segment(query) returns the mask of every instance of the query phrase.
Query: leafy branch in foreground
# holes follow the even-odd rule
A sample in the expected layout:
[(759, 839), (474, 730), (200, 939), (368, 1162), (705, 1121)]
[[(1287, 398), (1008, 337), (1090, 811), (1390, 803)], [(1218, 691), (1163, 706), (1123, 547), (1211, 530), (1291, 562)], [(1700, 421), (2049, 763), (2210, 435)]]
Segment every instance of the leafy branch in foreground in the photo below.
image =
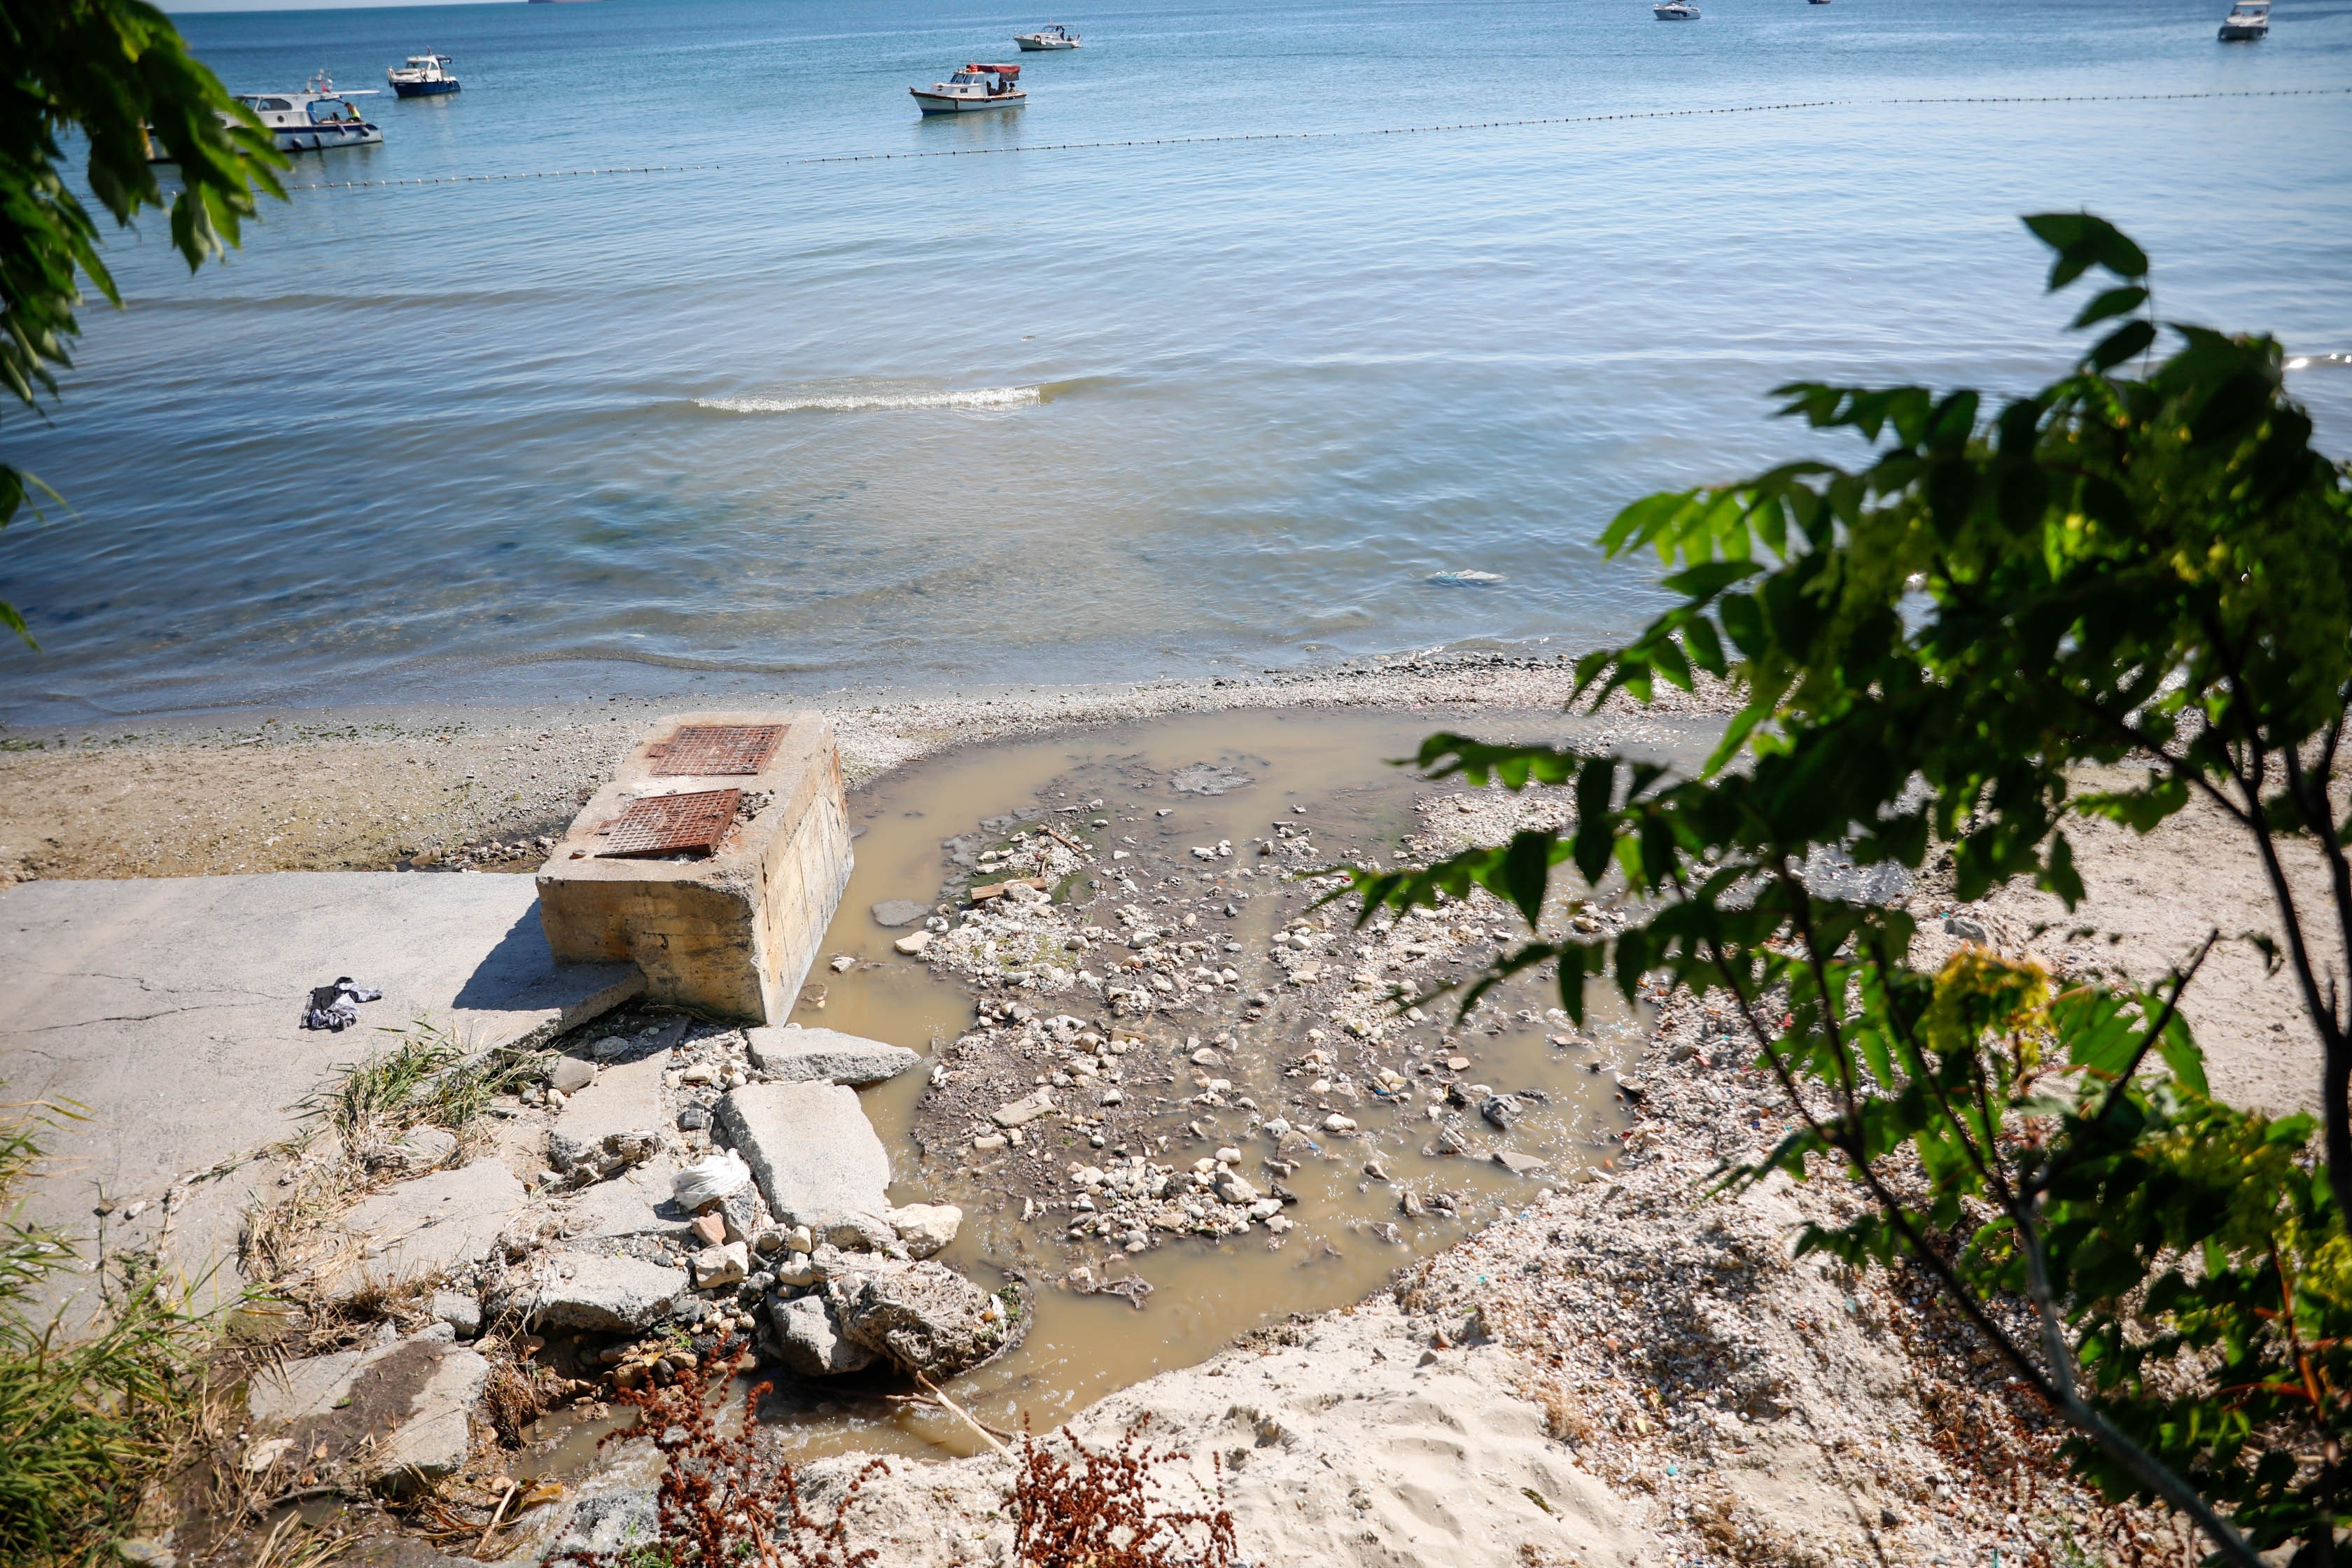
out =
[[(79, 277), (85, 277), (110, 303), (121, 304), (116, 284), (100, 257), (100, 231), (91, 213), (67, 183), (60, 137), (76, 130), (87, 140), (87, 189), (119, 226), (130, 226), (142, 209), (166, 205), (149, 154), (151, 146), (176, 167), (180, 188), (169, 197), (171, 242), (192, 269), (239, 242), (242, 220), (255, 213), (257, 193), (284, 197), (274, 171), (286, 165), (256, 117), (228, 95), (210, 70), (194, 58), (165, 13), (141, 0), (0, 0), (0, 387), (30, 410), (58, 391), (53, 369), (70, 366), (67, 343), (79, 334)], [(0, 529), (5, 529), (39, 481), (11, 464), (0, 463)], [(32, 641), (19, 612), (0, 602), (0, 625)]]
[[(1869, 468), (1792, 463), (1735, 485), (1652, 497), (1625, 510), (1605, 535), (1611, 552), (1655, 548), (1678, 601), (1631, 643), (1580, 663), (1580, 699), (1722, 679), (1744, 699), (1716, 753), (1694, 778), (1613, 756), (1431, 736), (1417, 760), (1433, 776), (1574, 789), (1576, 822), (1411, 871), (1352, 873), (1363, 916), (1484, 889), (1517, 906), (1537, 934), (1472, 988), (1549, 963), (1566, 1010), (1581, 1018), (1587, 979), (1610, 975), (1630, 998), (1649, 975), (1730, 996), (1797, 1116), (1798, 1131), (1731, 1185), (1828, 1161), (1872, 1199), (1860, 1220), (1801, 1240), (1858, 1262), (1904, 1260), (1936, 1281), (2021, 1381), (2073, 1426), (2072, 1458), (2111, 1493), (2163, 1498), (2235, 1563), (2293, 1541), (2324, 1564), (2352, 1507), (2341, 1444), (2352, 1307), (2352, 1057), (2338, 953), (2352, 946), (2352, 870), (2339, 752), (2352, 695), (2352, 481), (2311, 447), (2311, 421), (2284, 394), (2277, 342), (2174, 323), (2174, 350), (2139, 378), (2116, 374), (2158, 343), (2142, 252), (2106, 222), (2078, 213), (2025, 220), (2055, 254), (2050, 288), (2110, 275), (2074, 322), (2105, 333), (2066, 378), (1997, 406), (1977, 392), (1790, 384), (1783, 412), (1874, 443)], [(1916, 927), (1904, 909), (1845, 895), (1835, 867), (1948, 865), (1960, 900), (2024, 878), (2074, 906), (2084, 894), (2064, 825), (2100, 816), (2144, 833), (2200, 797), (2242, 831), (2263, 870), (2323, 1064), (2316, 1162), (2310, 1118), (2264, 1121), (2212, 1101), (2178, 1002), (2212, 942), (2156, 994), (2059, 991), (2039, 971), (1975, 951), (1928, 974), (1912, 964)], [(1634, 913), (1617, 935), (1544, 937), (1546, 895), (1570, 870), (1592, 890), (1611, 881)], [(2284, 845), (2305, 840), (2326, 874), (2315, 901), (2288, 878)]]

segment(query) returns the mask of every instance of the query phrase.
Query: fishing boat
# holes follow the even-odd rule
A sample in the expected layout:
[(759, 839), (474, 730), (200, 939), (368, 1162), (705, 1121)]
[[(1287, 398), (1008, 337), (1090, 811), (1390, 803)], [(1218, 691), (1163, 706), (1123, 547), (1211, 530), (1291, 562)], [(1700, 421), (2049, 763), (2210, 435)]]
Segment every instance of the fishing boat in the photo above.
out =
[(259, 118), (279, 152), (322, 151), (331, 148), (382, 142), (382, 130), (365, 120), (351, 99), (375, 95), (373, 89), (340, 92), (323, 70), (299, 91), (278, 94), (240, 94), (236, 100)]
[(1693, 0), (1664, 0), (1653, 6), (1654, 16), (1660, 20), (1700, 20), (1701, 13), (1699, 7)]
[(1022, 67), (1013, 64), (973, 64), (965, 65), (944, 81), (908, 89), (924, 114), (957, 113), (1009, 107), (1025, 101), (1026, 93), (1016, 83)]
[(2221, 25), (2218, 37), (2221, 41), (2256, 41), (2266, 37), (2269, 26), (2270, 0), (2237, 0)]
[(388, 68), (386, 75), (396, 97), (405, 99), (452, 94), (460, 90), (461, 84), (452, 69), (454, 62), (450, 57), (436, 54), (408, 57), (404, 67)]
[(1029, 52), (1067, 50), (1082, 47), (1080, 36), (1059, 24), (1054, 24), (1027, 34), (1015, 36), (1013, 40), (1021, 50)]

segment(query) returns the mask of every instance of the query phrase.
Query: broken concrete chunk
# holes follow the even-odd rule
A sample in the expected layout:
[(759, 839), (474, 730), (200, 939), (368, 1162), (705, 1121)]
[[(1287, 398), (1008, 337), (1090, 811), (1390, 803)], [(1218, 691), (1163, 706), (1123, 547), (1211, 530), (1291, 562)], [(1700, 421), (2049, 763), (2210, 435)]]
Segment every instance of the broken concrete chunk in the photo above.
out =
[(362, 1483), (399, 1491), (448, 1475), (463, 1466), (471, 1445), (469, 1413), (484, 1392), (490, 1368), (485, 1357), (448, 1342), (446, 1335), (415, 1337), (367, 1351), (349, 1351), (273, 1367), (257, 1375), (247, 1388), (248, 1413), (257, 1431), (275, 1430), (285, 1449), (314, 1456), (323, 1447), (326, 1465), (351, 1464)]
[(1525, 1175), (1539, 1172), (1547, 1168), (1549, 1162), (1539, 1157), (1510, 1150), (1496, 1150), (1493, 1155), (1494, 1162), (1516, 1174)]
[(901, 928), (923, 920), (929, 907), (913, 900), (883, 900), (872, 905), (871, 913), (876, 923), (886, 928)]
[(762, 1071), (783, 1081), (824, 1081), (860, 1088), (894, 1078), (919, 1066), (923, 1058), (912, 1050), (829, 1029), (818, 1028), (760, 1027), (746, 1031), (751, 1060)]
[(635, 1331), (649, 1328), (666, 1316), (689, 1282), (683, 1271), (625, 1257), (599, 1257), (580, 1253), (557, 1253), (539, 1260), (519, 1302), (531, 1325), (601, 1332)]
[(845, 1279), (838, 1310), (843, 1336), (887, 1356), (901, 1369), (932, 1377), (950, 1376), (975, 1367), (1014, 1344), (1025, 1331), (1027, 1315), (984, 1291), (965, 1277), (934, 1262), (917, 1262), (863, 1271)]
[(470, 1340), (478, 1334), (482, 1326), (482, 1313), (479, 1300), (471, 1293), (439, 1289), (434, 1293), (431, 1301), (431, 1311), (436, 1321), (449, 1325), (458, 1339)]
[(954, 1240), (963, 1216), (961, 1209), (955, 1205), (918, 1204), (890, 1209), (887, 1216), (898, 1237), (912, 1258), (929, 1258)]
[(1055, 1108), (1050, 1094), (1045, 1089), (1039, 1089), (1028, 1096), (1001, 1107), (992, 1113), (992, 1119), (1000, 1126), (1009, 1129), (1021, 1126), (1052, 1112)]
[(1488, 1096), (1479, 1103), (1479, 1112), (1484, 1119), (1498, 1128), (1507, 1128), (1520, 1119), (1523, 1108), (1520, 1100), (1514, 1096), (1498, 1094)]
[(893, 946), (899, 953), (910, 956), (920, 956), (925, 952), (931, 940), (931, 933), (927, 930), (919, 930), (894, 941)]
[(877, 1356), (872, 1350), (844, 1336), (823, 1297), (806, 1296), (791, 1300), (770, 1298), (770, 1315), (780, 1359), (789, 1370), (806, 1376), (825, 1376), (859, 1371), (872, 1364)]
[(559, 1171), (569, 1172), (586, 1164), (601, 1170), (639, 1163), (659, 1150), (662, 1131), (668, 1122), (662, 1094), (663, 1058), (652, 1057), (609, 1067), (572, 1096), (548, 1133), (549, 1163)]
[(594, 1561), (627, 1561), (655, 1546), (658, 1527), (656, 1495), (649, 1489), (626, 1489), (582, 1497), (564, 1531), (548, 1550), (548, 1562), (568, 1562), (582, 1554)]
[(898, 1240), (897, 1234), (887, 1220), (877, 1214), (848, 1214), (837, 1217), (824, 1228), (823, 1238), (829, 1246), (847, 1251), (879, 1252), (890, 1248)]
[(730, 1090), (718, 1104), (719, 1124), (748, 1164), (775, 1219), (785, 1227), (805, 1225), (820, 1234), (851, 1216), (863, 1215), (877, 1223), (888, 1208), (889, 1159), (851, 1089), (828, 1083), (761, 1083)]
[(370, 1289), (468, 1268), (493, 1253), (507, 1225), (527, 1200), (521, 1184), (497, 1159), (485, 1159), (394, 1185), (353, 1205), (338, 1221), (361, 1256), (321, 1277), (320, 1289), (331, 1300), (343, 1300)]
[(411, 1174), (422, 1174), (443, 1167), (457, 1154), (460, 1143), (455, 1133), (440, 1126), (425, 1125), (413, 1128), (387, 1146), (370, 1163)]

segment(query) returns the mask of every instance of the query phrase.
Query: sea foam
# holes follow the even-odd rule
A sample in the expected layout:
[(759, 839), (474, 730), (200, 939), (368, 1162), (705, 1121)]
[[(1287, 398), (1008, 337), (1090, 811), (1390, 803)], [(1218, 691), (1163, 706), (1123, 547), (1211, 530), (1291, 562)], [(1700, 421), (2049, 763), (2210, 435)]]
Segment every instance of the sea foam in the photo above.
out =
[(770, 396), (696, 398), (696, 405), (725, 413), (761, 414), (807, 412), (847, 412), (948, 408), (993, 411), (1043, 403), (1044, 388), (1035, 384), (954, 391), (835, 392)]

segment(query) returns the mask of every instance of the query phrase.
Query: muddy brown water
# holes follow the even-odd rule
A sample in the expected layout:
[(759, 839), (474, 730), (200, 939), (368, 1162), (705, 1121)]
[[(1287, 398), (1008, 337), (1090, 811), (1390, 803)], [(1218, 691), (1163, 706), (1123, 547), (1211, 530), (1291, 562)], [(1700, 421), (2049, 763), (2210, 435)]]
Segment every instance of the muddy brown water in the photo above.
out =
[[(1068, 1243), (1054, 1217), (1021, 1220), (1021, 1202), (973, 1173), (960, 1148), (922, 1154), (912, 1135), (928, 1075), (914, 1072), (861, 1095), (894, 1164), (893, 1203), (950, 1202), (966, 1211), (963, 1230), (941, 1258), (990, 1286), (1017, 1269), (1032, 1283), (1034, 1318), (1022, 1347), (949, 1385), (957, 1401), (996, 1427), (1049, 1429), (1118, 1388), (1202, 1361), (1249, 1330), (1364, 1299), (1402, 1268), (1534, 1199), (1544, 1183), (1575, 1179), (1610, 1160), (1625, 1121), (1599, 1064), (1631, 1068), (1642, 1031), (1612, 991), (1591, 993), (1586, 1050), (1553, 1045), (1559, 1023), (1524, 1023), (1518, 1012), (1556, 1002), (1546, 978), (1510, 987), (1499, 1032), (1445, 1031), (1453, 1008), (1439, 1003), (1407, 1036), (1472, 1059), (1465, 1078), (1549, 1096), (1511, 1131), (1510, 1144), (1552, 1162), (1544, 1178), (1518, 1177), (1490, 1163), (1424, 1153), (1431, 1128), (1418, 1117), (1362, 1115), (1363, 1133), (1290, 1176), (1294, 1228), (1277, 1243), (1259, 1227), (1223, 1240), (1174, 1237), (1131, 1258), (1101, 1242)], [(951, 871), (944, 840), (997, 841), (1012, 826), (983, 821), (1101, 799), (1105, 845), (1134, 838), (1138, 859), (1160, 875), (1192, 844), (1264, 837), (1276, 820), (1307, 824), (1332, 858), (1395, 858), (1401, 837), (1420, 828), (1416, 801), (1460, 789), (1389, 764), (1437, 728), (1470, 729), (1491, 739), (1565, 739), (1586, 725), (1559, 716), (1294, 711), (1205, 715), (971, 749), (905, 768), (851, 796), (856, 866), (795, 1019), (928, 1051), (973, 1026), (976, 991), (963, 980), (898, 954), (870, 910), (885, 899), (938, 902)], [(866, 1451), (938, 1458), (974, 1451), (979, 1439), (943, 1411), (868, 1400), (827, 1388), (794, 1388), (770, 1401), (761, 1413), (782, 1458)], [(1286, 1098), (1282, 1067), (1307, 1049), (1307, 1019), (1276, 1008), (1223, 1071), (1272, 1113)], [(1261, 965), (1273, 932), (1312, 903), (1314, 889), (1266, 879), (1268, 888), (1216, 926)], [(573, 1468), (608, 1422), (558, 1423), (523, 1468), (537, 1474)], [(1139, 1274), (1154, 1288), (1140, 1311), (1116, 1296), (1074, 1294), (1060, 1282), (1080, 1262), (1100, 1276)], [(1396, 1186), (1366, 1179), (1362, 1165), (1377, 1156), (1397, 1183), (1455, 1194), (1459, 1215), (1399, 1215)], [(1225, 1016), (1181, 1013), (1140, 1026), (1164, 1047), (1240, 1023), (1239, 996)], [(1176, 792), (1169, 784), (1176, 771), (1203, 762), (1246, 774), (1252, 782), (1214, 796)], [(1190, 1110), (1171, 1116), (1171, 1144), (1154, 1160), (1183, 1166), (1206, 1151), (1181, 1132)], [(1662, 758), (1691, 762), (1710, 741), (1696, 725), (1655, 749)], [(1083, 918), (1104, 924), (1122, 901), (1151, 902), (1144, 893), (1095, 892)], [(1038, 1000), (1042, 1011), (1094, 1012), (1084, 994)], [(1265, 1151), (1263, 1137), (1241, 1140), (1249, 1166)], [(824, 961), (842, 953), (859, 962), (838, 974)], [(1398, 1225), (1402, 1243), (1383, 1239), (1370, 1226)], [(1278, 1038), (1268, 1026), (1287, 1022), (1299, 1038)], [(1102, 1160), (1077, 1140), (1069, 1157)]]

